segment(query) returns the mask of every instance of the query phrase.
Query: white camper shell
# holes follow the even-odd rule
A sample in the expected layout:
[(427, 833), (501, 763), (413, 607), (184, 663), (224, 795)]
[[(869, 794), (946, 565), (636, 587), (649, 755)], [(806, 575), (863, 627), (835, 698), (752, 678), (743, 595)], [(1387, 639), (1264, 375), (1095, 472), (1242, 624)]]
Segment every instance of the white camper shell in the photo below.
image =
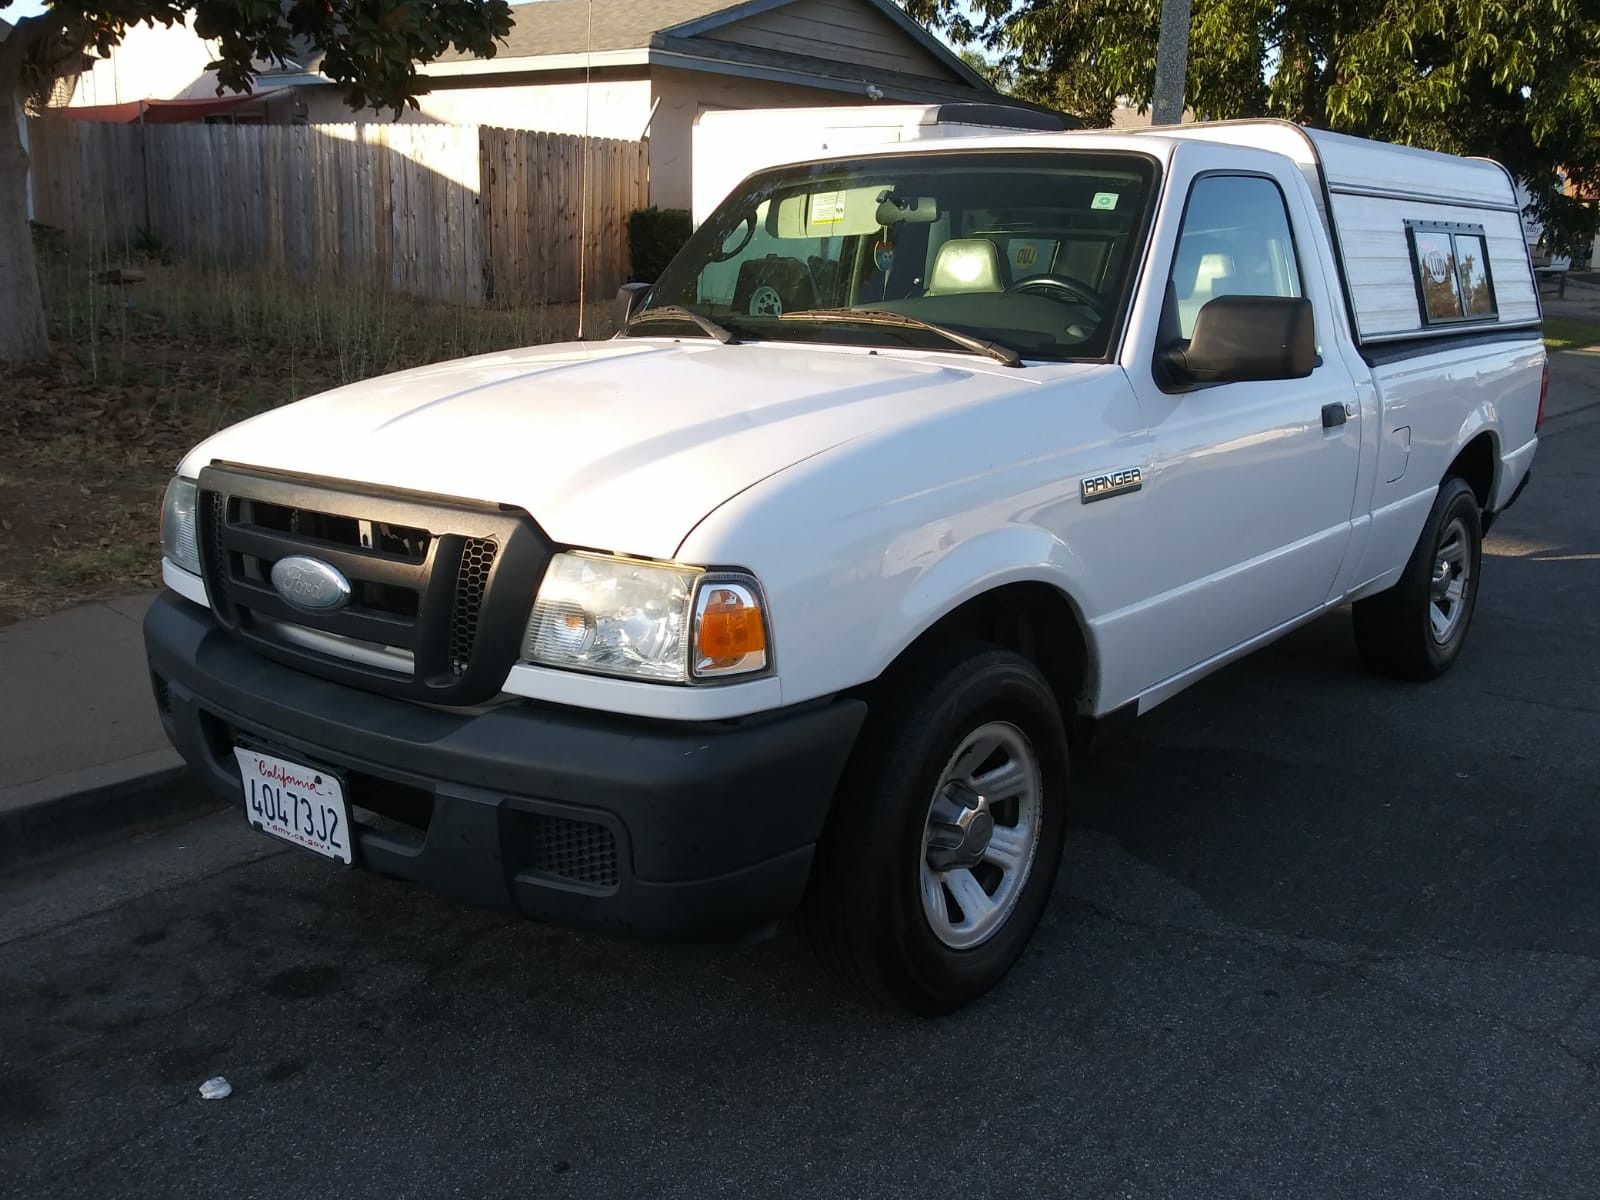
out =
[(960, 103), (850, 106), (749, 110), (720, 110), (703, 113), (696, 122), (693, 140), (692, 217), (697, 227), (736, 185), (760, 166), (894, 144), (1022, 131), (1059, 132), (1078, 127), (1074, 118), (1009, 105), (964, 102)]
[(1152, 130), (1158, 135), (1267, 149), (1293, 160), (1305, 174), (1328, 230), (1347, 293), (1356, 340), (1362, 345), (1430, 337), (1472, 326), (1502, 329), (1537, 326), (1541, 318), (1512, 178), (1502, 165), (1489, 159), (1471, 159), (1307, 128), (1281, 121), (1244, 121)]

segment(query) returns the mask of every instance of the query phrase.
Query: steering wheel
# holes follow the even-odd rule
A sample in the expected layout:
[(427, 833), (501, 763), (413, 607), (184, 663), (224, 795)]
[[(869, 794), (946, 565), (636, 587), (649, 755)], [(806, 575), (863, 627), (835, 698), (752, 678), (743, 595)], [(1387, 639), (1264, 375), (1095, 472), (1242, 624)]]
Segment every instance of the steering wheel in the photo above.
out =
[(1067, 303), (1080, 303), (1090, 308), (1097, 317), (1103, 318), (1105, 314), (1104, 300), (1087, 284), (1062, 275), (1040, 274), (1020, 280), (1012, 284), (1007, 290), (1013, 293), (1039, 288), (1050, 288), (1067, 294)]

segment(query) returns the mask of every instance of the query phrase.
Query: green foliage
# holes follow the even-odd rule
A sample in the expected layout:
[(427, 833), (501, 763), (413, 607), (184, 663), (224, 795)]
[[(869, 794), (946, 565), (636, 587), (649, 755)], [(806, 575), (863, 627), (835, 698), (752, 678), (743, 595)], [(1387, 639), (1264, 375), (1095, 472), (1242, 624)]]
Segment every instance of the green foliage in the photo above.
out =
[(41, 257), (58, 252), (63, 248), (65, 241), (63, 231), (56, 227), (30, 220), (29, 225), (36, 255)]
[(1004, 58), (991, 59), (979, 50), (969, 46), (959, 50), (959, 56), (965, 65), (983, 78), (997, 91), (1003, 94), (1009, 93), (1013, 89), (1015, 81), (1010, 63)]
[[(1454, 153), (1491, 156), (1506, 164), (1526, 187), (1554, 245), (1565, 249), (1593, 234), (1597, 207), (1562, 193), (1556, 176), (1559, 169), (1582, 195), (1600, 196), (1600, 0), (1194, 0), (1186, 104), (1202, 120), (1267, 116)], [(907, 0), (911, 15), (946, 27), (956, 41), (980, 43), (1015, 67), (1017, 94), (1105, 124), (1120, 101), (1147, 107), (1153, 88), (1160, 0)]]
[(165, 241), (159, 232), (149, 227), (139, 227), (133, 231), (129, 239), (130, 255), (136, 259), (157, 261), (170, 264), (171, 258)]
[[(193, 14), (195, 32), (219, 45), (215, 68), (222, 86), (247, 92), (262, 63), (281, 63), (309, 43), (325, 52), (320, 69), (340, 87), (349, 105), (400, 111), (428, 89), (416, 69), (451, 49), (487, 58), (510, 30), (512, 19), (508, 0), (53, 0), (42, 16), (21, 19), (13, 36), (28, 46), (21, 82), (35, 96), (88, 48), (105, 55), (122, 39), (128, 27), (140, 23), (170, 26)], [(15, 0), (0, 0), (1, 16)]]
[(635, 281), (653, 283), (688, 239), (693, 230), (690, 213), (680, 209), (660, 209), (651, 207), (633, 212), (629, 217), (628, 231), (632, 277)]

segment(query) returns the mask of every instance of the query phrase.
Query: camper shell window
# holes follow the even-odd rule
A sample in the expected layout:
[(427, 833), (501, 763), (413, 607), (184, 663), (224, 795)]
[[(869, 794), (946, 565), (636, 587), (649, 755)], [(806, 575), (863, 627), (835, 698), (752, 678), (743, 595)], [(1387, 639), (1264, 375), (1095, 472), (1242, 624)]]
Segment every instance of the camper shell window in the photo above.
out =
[(1474, 224), (1407, 220), (1406, 227), (1413, 274), (1424, 323), (1429, 326), (1498, 320), (1484, 226)]

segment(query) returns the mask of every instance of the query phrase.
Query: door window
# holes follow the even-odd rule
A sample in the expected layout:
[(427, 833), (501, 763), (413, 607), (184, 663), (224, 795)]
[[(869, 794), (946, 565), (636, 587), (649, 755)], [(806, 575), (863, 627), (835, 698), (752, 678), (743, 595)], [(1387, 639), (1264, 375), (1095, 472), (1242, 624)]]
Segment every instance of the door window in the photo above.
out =
[(1174, 258), (1167, 297), (1168, 316), (1180, 338), (1190, 339), (1198, 313), (1205, 303), (1220, 296), (1259, 296), (1298, 298), (1303, 294), (1289, 218), (1282, 193), (1270, 179), (1251, 176), (1209, 176), (1199, 179), (1191, 190)]

